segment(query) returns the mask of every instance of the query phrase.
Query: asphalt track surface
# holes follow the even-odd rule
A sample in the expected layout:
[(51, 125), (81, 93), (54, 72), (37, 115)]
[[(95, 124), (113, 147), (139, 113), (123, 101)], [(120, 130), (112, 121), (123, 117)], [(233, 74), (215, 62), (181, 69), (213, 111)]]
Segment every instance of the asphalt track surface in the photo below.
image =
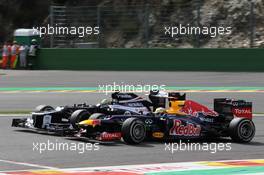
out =
[[(161, 85), (183, 87), (260, 87), (264, 88), (264, 73), (244, 73), (208, 72), (128, 72), (96, 71), (22, 71), (0, 70), (0, 88), (29, 87), (89, 87), (97, 87), (105, 85), (111, 85), (114, 83), (121, 85)], [(65, 105), (82, 102), (93, 103), (97, 103), (103, 98), (107, 98), (110, 97), (102, 93), (59, 93), (53, 92), (47, 93), (40, 92), (36, 93), (0, 93), (1, 100), (0, 103), (0, 111), (15, 111), (32, 110), (37, 104), (50, 104), (54, 106), (61, 105)], [(225, 97), (246, 99), (254, 102), (254, 112), (259, 113), (264, 112), (263, 105), (264, 93), (258, 93), (254, 92), (248, 93), (228, 93), (224, 92), (218, 93), (188, 93), (187, 97), (200, 102), (208, 106), (212, 106), (213, 98), (220, 97)]]
[(113, 84), (113, 82), (120, 84), (123, 82), (125, 84), (143, 84), (141, 85), (154, 84), (159, 85), (163, 84), (167, 86), (202, 86), (206, 87), (225, 86), (239, 86), (243, 87), (245, 86), (264, 87), (264, 73), (256, 73), (238, 72), (234, 73), (224, 72), (153, 72), (145, 71), (147, 72), (137, 71), (128, 72), (118, 71), (22, 71), (0, 70), (0, 87), (72, 87), (85, 87), (102, 85), (107, 84)]
[[(105, 145), (100, 145), (99, 151), (86, 151), (82, 155), (76, 151), (45, 151), (41, 153), (35, 149), (33, 152), (33, 143), (46, 143), (49, 141), (55, 143), (84, 143), (60, 137), (32, 133), (23, 131), (10, 127), (12, 118), (17, 116), (9, 117), (2, 116), (0, 119), (0, 171), (33, 169), (60, 168), (92, 167), (96, 166), (119, 165), (155, 163), (193, 161), (216, 160), (241, 159), (264, 159), (264, 116), (255, 117), (254, 121), (256, 125), (257, 132), (253, 141), (248, 144), (239, 144), (231, 142), (231, 151), (219, 151), (213, 154), (209, 151), (176, 151), (172, 154), (169, 150), (165, 151), (165, 145), (161, 142), (147, 142), (141, 145), (135, 146), (131, 146), (120, 143)], [(264, 87), (264, 73), (222, 73), (200, 72), (86, 72), (82, 71), (78, 72), (70, 71), (6, 71), (0, 70), (0, 88), (8, 87), (95, 87), (99, 85), (116, 82), (116, 83), (139, 84), (164, 84), (168, 86), (192, 86), (215, 87), (220, 86), (251, 87)], [(0, 93), (0, 110), (29, 110), (33, 108), (38, 104), (46, 103), (54, 106), (59, 105), (63, 105), (81, 102), (95, 103), (106, 97), (104, 94), (92, 93), (49, 93), (42, 92), (38, 93)], [(199, 101), (206, 105), (212, 106), (212, 101), (214, 97), (224, 97), (243, 98), (254, 102), (255, 110), (259, 113), (263, 112), (264, 97), (264, 93), (255, 93), (192, 93), (188, 94), (189, 98)], [(230, 142), (228, 139), (219, 141), (225, 143)]]

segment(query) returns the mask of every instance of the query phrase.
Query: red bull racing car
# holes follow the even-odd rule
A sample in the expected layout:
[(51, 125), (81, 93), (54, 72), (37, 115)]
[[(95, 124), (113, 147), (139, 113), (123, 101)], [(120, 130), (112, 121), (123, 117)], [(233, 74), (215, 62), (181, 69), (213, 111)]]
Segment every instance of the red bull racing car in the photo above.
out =
[[(155, 112), (150, 115), (109, 115), (97, 113), (91, 115), (88, 119), (78, 123), (80, 130), (75, 136), (78, 137), (101, 141), (111, 141), (123, 139), (127, 144), (138, 144), (142, 142), (147, 138), (160, 139), (164, 140), (173, 139), (191, 139), (227, 137), (231, 137), (233, 141), (245, 143), (251, 141), (255, 134), (255, 126), (252, 120), (252, 103), (242, 100), (238, 100), (223, 98), (214, 100), (214, 110), (211, 110), (205, 106), (194, 101), (185, 99), (185, 94), (181, 95), (178, 93), (165, 93), (161, 94), (158, 92), (150, 97), (153, 104)], [(166, 109), (166, 99), (168, 102), (168, 106)]]

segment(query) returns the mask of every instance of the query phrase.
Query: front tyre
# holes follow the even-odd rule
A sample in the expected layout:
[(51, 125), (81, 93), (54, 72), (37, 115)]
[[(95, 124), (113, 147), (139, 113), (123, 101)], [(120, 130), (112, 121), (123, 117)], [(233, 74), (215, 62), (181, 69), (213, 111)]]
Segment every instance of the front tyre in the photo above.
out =
[(90, 119), (102, 119), (106, 116), (104, 114), (100, 113), (96, 113), (92, 114), (89, 118)]
[(137, 144), (142, 143), (146, 136), (146, 128), (144, 122), (136, 118), (129, 118), (124, 121), (124, 122), (121, 129), (122, 136), (124, 141), (129, 144)]
[(46, 105), (40, 105), (35, 108), (35, 112), (43, 112), (55, 110), (54, 109), (52, 106)]
[(235, 118), (230, 122), (229, 127), (229, 131), (230, 137), (231, 137), (233, 141), (241, 143), (247, 143), (251, 141), (255, 135), (255, 126), (252, 120), (247, 119), (243, 118)]
[(76, 111), (72, 113), (72, 116), (71, 114), (69, 121), (70, 119), (70, 124), (72, 125), (74, 129), (78, 129), (78, 125), (77, 124), (82, 121), (85, 120), (89, 119), (90, 115), (90, 113), (86, 110), (76, 110)]

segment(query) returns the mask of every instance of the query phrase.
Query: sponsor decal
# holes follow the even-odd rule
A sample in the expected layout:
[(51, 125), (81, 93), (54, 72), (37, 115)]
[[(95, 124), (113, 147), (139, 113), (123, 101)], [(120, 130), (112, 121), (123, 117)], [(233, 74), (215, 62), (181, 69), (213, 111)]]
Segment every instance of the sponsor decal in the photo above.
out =
[(96, 119), (92, 119), (94, 120), (91, 120), (91, 124), (89, 124), (93, 126), (93, 127), (101, 125), (101, 120)]
[(184, 136), (200, 136), (201, 128), (200, 124), (195, 126), (194, 124), (189, 123), (185, 125), (183, 125), (181, 120), (177, 120), (177, 119), (173, 121), (173, 126), (170, 130), (169, 134), (171, 135)]
[(44, 128), (48, 127), (51, 122), (52, 116), (50, 115), (44, 115), (43, 119), (42, 128)]
[(234, 108), (233, 107), (232, 112), (234, 115), (234, 116), (239, 117), (247, 118), (251, 119), (252, 117), (252, 108)]
[(148, 114), (149, 112), (148, 108), (144, 107), (132, 107), (121, 105), (109, 105), (109, 106), (111, 109), (113, 111), (118, 109), (132, 112), (140, 114), (142, 113), (143, 114)]
[(87, 120), (82, 121), (78, 124), (80, 125), (83, 126), (81, 125), (87, 126), (85, 125), (90, 126), (96, 127), (95, 126), (101, 125), (101, 120), (97, 119), (89, 119)]
[(164, 137), (164, 133), (162, 132), (153, 132), (152, 136), (155, 138), (163, 138)]
[(120, 98), (128, 98), (129, 99), (134, 97), (128, 94), (117, 94), (117, 97)]
[(100, 134), (99, 140), (105, 141), (118, 140), (122, 138), (120, 137), (122, 137), (120, 132), (108, 133), (109, 132), (104, 132)]
[(252, 102), (238, 101), (240, 102), (236, 101), (232, 103), (232, 105), (237, 107), (240, 106), (240, 107), (243, 106), (251, 106), (252, 104)]
[(213, 123), (214, 121), (214, 119), (212, 118), (204, 117), (200, 117), (200, 119), (201, 121)]
[(133, 107), (143, 107), (145, 106), (141, 103), (137, 102), (131, 102), (126, 104), (128, 105), (126, 106)]
[(145, 123), (149, 125), (153, 123), (153, 120), (151, 119), (147, 119), (146, 118)]
[(211, 110), (205, 106), (202, 105), (194, 101), (190, 100), (186, 100), (184, 106), (181, 110), (181, 112), (183, 112), (189, 115), (196, 117), (198, 117), (199, 113), (203, 113), (206, 116), (218, 116), (218, 113), (212, 110)]

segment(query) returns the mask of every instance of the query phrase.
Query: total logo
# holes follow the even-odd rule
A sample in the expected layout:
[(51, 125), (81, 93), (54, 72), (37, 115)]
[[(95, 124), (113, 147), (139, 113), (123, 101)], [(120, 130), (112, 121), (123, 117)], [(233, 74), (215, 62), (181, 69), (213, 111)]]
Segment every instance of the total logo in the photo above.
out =
[(233, 108), (232, 111), (234, 115), (234, 116), (238, 117), (242, 117), (252, 119), (252, 108), (241, 108), (243, 109), (239, 108)]
[(173, 126), (170, 130), (169, 134), (171, 135), (184, 136), (200, 136), (201, 128), (201, 126), (200, 125), (196, 125), (192, 124), (183, 125), (181, 120), (174, 120), (173, 122)]
[(250, 109), (234, 109), (235, 113), (238, 114), (251, 114), (252, 113)]
[(100, 134), (99, 140), (106, 141), (118, 140), (121, 139), (122, 136), (120, 132), (108, 133), (109, 132), (104, 132)]

